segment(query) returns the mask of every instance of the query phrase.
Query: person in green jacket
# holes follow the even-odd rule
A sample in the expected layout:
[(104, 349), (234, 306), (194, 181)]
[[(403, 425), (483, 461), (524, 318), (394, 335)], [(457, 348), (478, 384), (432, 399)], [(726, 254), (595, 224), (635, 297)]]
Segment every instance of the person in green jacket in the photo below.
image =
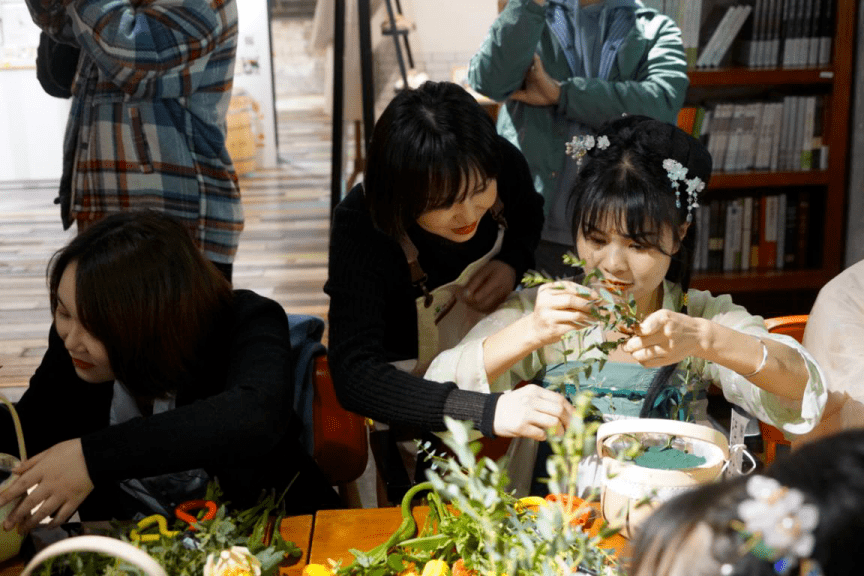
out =
[(560, 256), (571, 249), (569, 196), (578, 168), (577, 162), (567, 162), (566, 144), (575, 136), (590, 134), (606, 122), (624, 114), (638, 114), (675, 124), (689, 83), (680, 29), (670, 18), (644, 6), (637, 0), (509, 0), (470, 63), (469, 81), (474, 89), (492, 99), (505, 102), (498, 115), (498, 132), (521, 150), (528, 161), (535, 186), (544, 197), (546, 218), (541, 242), (536, 253), (537, 269), (558, 277), (570, 276), (573, 269), (563, 263)]

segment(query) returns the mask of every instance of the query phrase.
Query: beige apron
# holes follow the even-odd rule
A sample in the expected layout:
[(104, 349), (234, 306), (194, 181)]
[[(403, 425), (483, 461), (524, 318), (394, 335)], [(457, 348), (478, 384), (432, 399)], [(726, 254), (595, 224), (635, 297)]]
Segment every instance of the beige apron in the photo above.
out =
[[(427, 368), (439, 353), (455, 346), (485, 314), (467, 305), (462, 298), (465, 287), (475, 273), (499, 253), (502, 245), (506, 224), (503, 215), (503, 204), (499, 198), (489, 211), (498, 224), (497, 238), (494, 245), (485, 255), (467, 266), (458, 278), (429, 292), (425, 286), (426, 276), (418, 262), (418, 250), (406, 235), (401, 238), (400, 243), (412, 273), (412, 283), (425, 293), (416, 300), (418, 334), (418, 358), (392, 362), (395, 367), (422, 378)], [(417, 447), (413, 440), (396, 442), (409, 478), (414, 478), (417, 460)], [(386, 429), (386, 425), (376, 422), (375, 427), (379, 430)]]
[(495, 244), (485, 255), (467, 266), (458, 278), (449, 283), (436, 288), (430, 292), (425, 287), (426, 276), (418, 262), (418, 250), (407, 236), (403, 236), (399, 241), (408, 262), (412, 277), (412, 283), (424, 292), (424, 296), (417, 298), (416, 302), (418, 333), (418, 358), (393, 362), (393, 366), (422, 378), (434, 358), (442, 351), (454, 347), (485, 314), (474, 309), (467, 305), (462, 298), (465, 287), (476, 272), (494, 258), (500, 251), (507, 222), (503, 218), (503, 203), (498, 198), (490, 211), (498, 224), (498, 232)]

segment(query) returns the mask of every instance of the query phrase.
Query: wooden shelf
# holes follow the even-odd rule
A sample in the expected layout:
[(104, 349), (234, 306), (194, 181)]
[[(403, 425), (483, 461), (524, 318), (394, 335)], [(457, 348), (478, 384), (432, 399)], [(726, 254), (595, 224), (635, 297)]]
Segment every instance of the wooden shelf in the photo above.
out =
[(719, 273), (694, 273), (691, 282), (691, 287), (702, 290), (708, 290), (716, 294), (747, 292), (776, 292), (780, 293), (791, 288), (803, 290), (819, 290), (834, 274), (821, 269), (806, 269), (804, 270), (774, 271), (758, 271)]
[(756, 69), (736, 67), (728, 67), (708, 70), (696, 69), (691, 69), (688, 73), (691, 85), (695, 87), (705, 87), (751, 85), (791, 86), (797, 85), (830, 84), (836, 79), (833, 67), (821, 68), (767, 69)]
[[(849, 152), (850, 115), (853, 78), (858, 2), (842, 1), (833, 3), (834, 23), (831, 64), (819, 67), (756, 69), (734, 66), (715, 69), (692, 69), (688, 71), (691, 90), (685, 102), (691, 105), (710, 106), (718, 102), (775, 100), (784, 95), (794, 96), (817, 95), (824, 99), (823, 140), (829, 151), (827, 169), (802, 172), (777, 172), (713, 173), (709, 187), (718, 199), (795, 193), (802, 188), (812, 187), (810, 216), (819, 220), (811, 220), (808, 251), (820, 268), (787, 271), (709, 272), (694, 273), (691, 286), (718, 294), (731, 293), (765, 307), (790, 307), (789, 313), (799, 312), (812, 304), (812, 299), (821, 287), (842, 270), (848, 169), (850, 161)], [(715, 5), (720, 0), (703, 0), (703, 7)]]
[(716, 172), (712, 174), (709, 189), (736, 188), (734, 189), (761, 187), (806, 186), (828, 185), (830, 181), (830, 175), (828, 171), (800, 171), (798, 172), (752, 172), (730, 173)]

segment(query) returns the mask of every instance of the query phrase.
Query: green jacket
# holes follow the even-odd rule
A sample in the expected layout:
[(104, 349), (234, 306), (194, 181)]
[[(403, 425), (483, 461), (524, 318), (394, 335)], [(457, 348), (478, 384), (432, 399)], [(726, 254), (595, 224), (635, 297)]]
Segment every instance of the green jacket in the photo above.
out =
[[(532, 0), (510, 0), (491, 28), (481, 47), (471, 60), (468, 78), (475, 90), (497, 101), (506, 101), (498, 115), (498, 132), (521, 150), (529, 163), (535, 186), (545, 199), (546, 223), (542, 238), (563, 244), (573, 244), (566, 202), (577, 170), (565, 152), (565, 143), (577, 132), (591, 131), (624, 113), (646, 115), (674, 124), (689, 85), (686, 62), (680, 30), (672, 20), (635, 0), (606, 0), (606, 10), (621, 9), (632, 10), (634, 25), (618, 47), (604, 41), (604, 50), (617, 50), (607, 79), (573, 77), (559, 41), (546, 22), (552, 6), (539, 6)], [(511, 93), (520, 89), (535, 52), (540, 55), (547, 72), (561, 83), (561, 97), (557, 106), (533, 106), (507, 100)]]

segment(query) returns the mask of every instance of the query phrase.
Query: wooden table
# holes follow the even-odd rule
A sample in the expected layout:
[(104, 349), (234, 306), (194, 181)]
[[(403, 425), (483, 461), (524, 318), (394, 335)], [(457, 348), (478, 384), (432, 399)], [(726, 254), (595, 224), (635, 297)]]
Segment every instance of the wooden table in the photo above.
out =
[[(385, 542), (399, 526), (402, 520), (401, 512), (399, 507), (371, 509), (323, 510), (316, 513), (315, 523), (308, 563), (328, 565), (329, 560), (340, 562), (343, 567), (349, 564), (355, 559), (348, 549), (356, 549), (365, 552)], [(626, 558), (629, 554), (629, 540), (618, 534), (601, 542), (603, 548), (613, 549), (619, 558)], [(418, 506), (411, 510), (418, 526), (422, 527), (428, 514), (428, 507)], [(599, 518), (599, 503), (591, 503), (597, 512), (597, 519), (591, 525), (590, 534), (597, 535), (603, 522)]]
[[(302, 551), (302, 555), (296, 559), (287, 560), (279, 569), (279, 574), (286, 576), (299, 576), (308, 562), (314, 522), (314, 517), (309, 515), (284, 518), (279, 529), (283, 539), (293, 542)], [(21, 557), (14, 557), (0, 564), (0, 576), (20, 576), (27, 562)]]
[[(356, 549), (365, 552), (383, 543), (392, 535), (402, 522), (401, 508), (397, 507), (379, 508), (332, 510), (322, 510), (316, 513), (311, 549), (309, 555), (309, 564), (328, 564), (328, 560), (340, 562), (344, 567), (353, 562), (354, 557), (348, 549)], [(413, 507), (412, 514), (420, 529), (423, 525), (430, 509), (425, 506)]]

